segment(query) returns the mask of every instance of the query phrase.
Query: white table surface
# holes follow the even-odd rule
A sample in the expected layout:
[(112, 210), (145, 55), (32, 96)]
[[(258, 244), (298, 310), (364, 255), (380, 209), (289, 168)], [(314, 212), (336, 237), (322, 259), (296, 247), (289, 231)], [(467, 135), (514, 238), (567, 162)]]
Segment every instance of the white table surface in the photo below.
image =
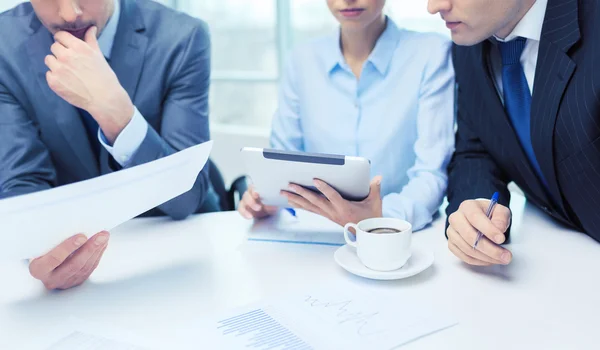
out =
[[(422, 292), (447, 303), (459, 322), (457, 326), (420, 339), (403, 347), (408, 350), (417, 349), (600, 349), (600, 245), (585, 235), (570, 231), (549, 220), (541, 211), (526, 205), (523, 197), (515, 196), (512, 207), (514, 224), (512, 242), (509, 246), (514, 255), (513, 263), (507, 267), (473, 268), (461, 263), (448, 251), (443, 231), (444, 219), (440, 218), (428, 229), (414, 234), (414, 244), (430, 247), (435, 253), (435, 265), (419, 275), (405, 280), (387, 282), (371, 281), (351, 275), (336, 265), (332, 257), (337, 247), (247, 241), (244, 236), (251, 224), (234, 213), (199, 215), (181, 222), (173, 222), (166, 219), (137, 219), (125, 224), (114, 231), (102, 263), (87, 283), (75, 289), (59, 292), (46, 292), (41, 285), (30, 277), (24, 263), (0, 263), (0, 349), (36, 349), (71, 316), (98, 324), (108, 324), (116, 328), (125, 328), (158, 344), (166, 344), (183, 325), (192, 324), (200, 318), (294, 290), (305, 290), (308, 286), (327, 283), (368, 289), (373, 295), (402, 295), (403, 291)], [(202, 343), (195, 347), (203, 350)]]

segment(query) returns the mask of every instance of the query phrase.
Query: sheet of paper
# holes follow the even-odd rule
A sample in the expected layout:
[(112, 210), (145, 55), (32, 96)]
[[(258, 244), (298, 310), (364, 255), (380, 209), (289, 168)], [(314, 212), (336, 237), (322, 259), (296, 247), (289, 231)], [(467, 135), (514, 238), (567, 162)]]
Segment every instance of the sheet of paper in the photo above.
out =
[(103, 230), (109, 230), (191, 189), (199, 173), (207, 162), (212, 146), (212, 140), (155, 161), (92, 179), (23, 196), (0, 200), (0, 259), (14, 259), (31, 258), (43, 254), (64, 240), (77, 233), (92, 235)]
[(75, 331), (48, 348), (46, 350), (144, 350), (144, 348), (118, 341), (109, 339), (103, 337), (85, 333), (79, 331)]
[(309, 244), (322, 244), (339, 246), (345, 244), (343, 233), (343, 228), (335, 223), (321, 216), (302, 210), (297, 210), (297, 217), (294, 217), (286, 211), (282, 210), (278, 215), (265, 219), (256, 221), (248, 233), (248, 239), (252, 241), (264, 241)]
[(457, 324), (457, 320), (425, 298), (405, 295), (400, 291), (392, 296), (375, 296), (358, 289), (334, 287), (327, 289), (315, 290), (263, 302), (226, 313), (213, 322), (207, 337), (215, 348), (226, 349), (269, 349), (273, 350), (292, 349), (393, 349), (425, 336)]

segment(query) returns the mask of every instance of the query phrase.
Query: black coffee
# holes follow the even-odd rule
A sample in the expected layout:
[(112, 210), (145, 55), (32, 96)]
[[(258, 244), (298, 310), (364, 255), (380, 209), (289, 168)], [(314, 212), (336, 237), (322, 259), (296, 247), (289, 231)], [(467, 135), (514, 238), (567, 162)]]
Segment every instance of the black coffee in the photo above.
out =
[(376, 228), (366, 231), (370, 233), (383, 234), (389, 234), (398, 233), (402, 231), (397, 229), (391, 228)]

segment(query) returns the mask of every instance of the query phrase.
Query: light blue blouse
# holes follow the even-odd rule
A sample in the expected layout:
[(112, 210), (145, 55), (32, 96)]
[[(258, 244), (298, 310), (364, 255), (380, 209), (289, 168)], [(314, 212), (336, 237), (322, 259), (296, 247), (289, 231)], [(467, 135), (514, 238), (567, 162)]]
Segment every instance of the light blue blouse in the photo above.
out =
[(454, 74), (451, 61), (449, 40), (437, 34), (421, 33), (400, 29), (388, 18), (386, 27), (365, 65), (358, 81), (345, 61), (341, 51), (339, 30), (333, 34), (300, 46), (293, 50), (282, 78), (278, 106), (272, 125), (271, 143), (274, 148), (309, 152), (326, 153), (365, 157), (371, 160), (372, 176), (382, 175), (383, 216), (404, 219), (412, 223), (415, 231), (429, 224), (442, 202), (447, 185), (446, 168), (454, 148)]

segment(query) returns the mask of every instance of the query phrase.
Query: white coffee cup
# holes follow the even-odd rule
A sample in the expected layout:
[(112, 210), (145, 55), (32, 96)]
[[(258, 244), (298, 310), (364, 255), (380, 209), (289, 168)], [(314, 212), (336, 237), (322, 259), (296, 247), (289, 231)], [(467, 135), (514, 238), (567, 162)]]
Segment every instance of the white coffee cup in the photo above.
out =
[[(357, 224), (351, 223), (347, 224), (344, 228), (344, 234), (347, 244), (356, 248), (358, 257), (367, 268), (378, 271), (393, 271), (398, 269), (405, 265), (411, 255), (412, 226), (409, 222), (402, 220), (390, 218), (373, 218), (361, 221)], [(356, 241), (351, 241), (349, 228), (354, 228), (356, 232)], [(390, 229), (391, 233), (380, 233), (368, 232), (377, 229)]]

